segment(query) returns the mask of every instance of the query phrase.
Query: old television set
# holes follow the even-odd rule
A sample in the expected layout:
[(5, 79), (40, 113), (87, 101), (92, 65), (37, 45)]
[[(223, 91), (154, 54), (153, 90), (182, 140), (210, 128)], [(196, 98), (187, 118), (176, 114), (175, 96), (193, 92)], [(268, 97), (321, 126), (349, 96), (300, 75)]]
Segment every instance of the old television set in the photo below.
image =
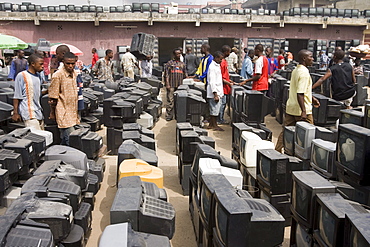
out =
[(345, 214), (361, 214), (365, 216), (369, 214), (367, 210), (360, 205), (356, 203), (344, 200), (340, 194), (336, 193), (320, 193), (316, 195), (316, 202), (314, 219), (313, 234), (314, 238), (319, 246), (338, 246), (336, 247), (344, 246), (343, 243), (344, 228)]
[(284, 152), (285, 154), (293, 156), (295, 148), (294, 147), (295, 141), (294, 136), (295, 138), (295, 126), (284, 126), (283, 140)]
[(344, 175), (348, 176), (355, 182), (362, 185), (370, 185), (370, 168), (368, 165), (370, 161), (370, 129), (365, 128), (354, 124), (340, 124), (338, 132), (337, 153), (337, 168), (343, 171)]
[(181, 146), (182, 141), (181, 134), (180, 136), (181, 131), (186, 130), (191, 131), (189, 130), (194, 130), (193, 126), (189, 123), (187, 122), (183, 122), (185, 123), (177, 123), (176, 126), (176, 154), (178, 154), (182, 151)]
[(339, 122), (340, 124), (344, 124), (351, 123), (359, 126), (363, 126), (364, 120), (364, 113), (361, 111), (353, 109), (344, 109), (340, 111), (340, 115)]
[(244, 90), (242, 117), (243, 116), (244, 117), (246, 122), (259, 123), (264, 122), (264, 118), (267, 113), (268, 104), (263, 93), (258, 91), (252, 90)]
[(345, 219), (344, 242), (344, 246), (349, 246), (353, 247), (358, 246), (358, 247), (363, 246), (370, 246), (370, 233), (369, 224), (370, 214), (349, 214), (349, 213), (345, 215)]
[(252, 127), (249, 126), (244, 123), (233, 123), (232, 126), (232, 146), (233, 150), (235, 150), (239, 158), (240, 148), (240, 139), (243, 131), (251, 131)]
[(32, 164), (35, 160), (35, 151), (33, 147), (33, 143), (31, 140), (25, 139), (18, 139), (7, 135), (0, 138), (0, 148), (2, 148), (15, 151), (15, 152), (20, 154), (22, 159), (23, 165), (23, 167), (26, 167)]
[(46, 138), (37, 134), (33, 133), (30, 129), (26, 128), (21, 128), (23, 129), (17, 129), (8, 134), (11, 136), (20, 139), (26, 139), (32, 141), (33, 148), (35, 151), (35, 155), (39, 156), (41, 153), (45, 151), (46, 147)]
[(289, 157), (273, 149), (261, 149), (257, 151), (257, 178), (260, 188), (263, 187), (265, 188), (263, 189), (271, 194), (280, 194), (287, 193), (286, 183), (287, 175), (287, 167), (289, 164)]
[(216, 190), (214, 211), (215, 225), (213, 229), (213, 245), (219, 247), (244, 246), (258, 246), (262, 244), (265, 246), (277, 246), (283, 242), (284, 234), (284, 228), (285, 220), (270, 203), (262, 199), (241, 198), (237, 195), (227, 190)]
[(311, 159), (310, 164), (313, 170), (317, 172), (324, 177), (328, 179), (335, 179), (337, 176), (337, 171), (335, 163), (336, 155), (336, 144), (332, 142), (326, 141), (319, 139), (315, 139), (312, 141), (311, 152)]
[(88, 171), (87, 162), (87, 158), (86, 154), (81, 151), (74, 148), (68, 146), (58, 145), (53, 145), (46, 150), (45, 155), (45, 160), (60, 160), (72, 165), (76, 168), (79, 169), (83, 170)]
[(290, 237), (290, 246), (293, 247), (312, 247), (314, 242), (312, 234), (310, 229), (306, 227), (305, 227), (298, 222), (293, 217), (292, 219)]
[(305, 227), (312, 228), (313, 224), (314, 208), (314, 198), (317, 193), (335, 193), (336, 187), (329, 182), (329, 181), (322, 177), (314, 171), (293, 171), (292, 179), (291, 206), (291, 211), (293, 215), (300, 224)]
[(244, 131), (242, 134), (240, 141), (240, 160), (243, 165), (247, 167), (256, 167), (257, 155), (257, 150), (262, 149), (274, 149), (275, 147), (273, 142), (263, 140), (257, 135), (255, 133)]
[(124, 246), (131, 244), (133, 246), (153, 246), (170, 247), (171, 245), (168, 237), (152, 234), (140, 232), (133, 231), (130, 223), (122, 223), (118, 224), (108, 225), (104, 230), (100, 238), (98, 247)]
[(300, 158), (305, 160), (310, 158), (311, 150), (311, 143), (314, 138), (315, 140), (315, 134), (316, 128), (314, 125), (307, 122), (306, 122), (301, 121), (296, 123), (295, 136), (295, 155)]
[(313, 106), (312, 113), (315, 125), (321, 125), (323, 126), (331, 124), (335, 124), (335, 123), (340, 116), (340, 111), (343, 107), (342, 103), (331, 98), (320, 94), (313, 94), (314, 97), (319, 101), (320, 105), (321, 106), (317, 108)]
[(318, 126), (316, 126), (315, 137), (315, 139), (321, 139), (325, 141), (334, 142), (334, 143), (337, 142), (337, 137), (336, 133), (335, 133), (330, 129)]

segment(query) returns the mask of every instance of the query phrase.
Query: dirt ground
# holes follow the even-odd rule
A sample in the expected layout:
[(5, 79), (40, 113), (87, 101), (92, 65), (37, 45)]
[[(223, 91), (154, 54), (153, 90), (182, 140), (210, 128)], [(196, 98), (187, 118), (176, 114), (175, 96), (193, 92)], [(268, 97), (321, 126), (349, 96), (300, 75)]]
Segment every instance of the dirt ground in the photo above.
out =
[[(174, 207), (176, 211), (176, 222), (175, 235), (171, 241), (172, 247), (197, 247), (188, 205), (188, 196), (183, 196), (181, 186), (179, 182), (177, 171), (177, 157), (175, 151), (175, 140), (176, 120), (168, 122), (162, 117), (156, 124), (153, 129), (157, 143), (157, 155), (159, 160), (158, 165), (164, 172), (164, 186), (168, 195), (169, 201)], [(104, 179), (101, 185), (101, 189), (96, 196), (95, 208), (93, 214), (92, 231), (87, 243), (87, 247), (94, 247), (98, 246), (100, 236), (105, 227), (109, 225), (110, 219), (109, 212), (116, 192), (115, 179), (116, 177), (117, 155), (111, 156), (105, 156), (106, 164), (106, 169)], [(224, 132), (209, 131), (208, 135), (214, 138), (216, 142), (216, 150), (221, 152), (223, 156), (231, 157), (231, 126), (223, 124)], [(281, 130), (281, 126), (276, 122), (274, 117), (266, 116), (265, 121), (268, 128), (273, 131), (273, 141), (275, 142)], [(285, 238), (283, 246), (289, 246), (289, 241), (290, 227), (286, 227), (285, 234)], [(103, 129), (98, 133), (104, 136), (106, 131)]]

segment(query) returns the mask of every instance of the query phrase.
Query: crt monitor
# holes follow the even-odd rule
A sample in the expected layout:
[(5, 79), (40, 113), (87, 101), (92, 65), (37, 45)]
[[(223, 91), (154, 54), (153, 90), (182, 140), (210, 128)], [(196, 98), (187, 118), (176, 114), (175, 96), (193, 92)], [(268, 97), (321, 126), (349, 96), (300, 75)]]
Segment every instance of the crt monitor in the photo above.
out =
[(60, 145), (53, 145), (46, 150), (45, 155), (45, 160), (60, 160), (72, 165), (76, 168), (79, 169), (83, 170), (88, 171), (87, 162), (87, 157), (85, 153), (74, 148), (66, 146)]
[(264, 117), (267, 112), (266, 105), (264, 97), (264, 94), (258, 91), (252, 90), (245, 90), (244, 92), (243, 105), (243, 109), (242, 113), (246, 118), (247, 122), (251, 122), (258, 123), (263, 122)]
[(370, 214), (365, 215), (361, 214), (351, 214), (349, 213), (345, 215), (345, 219), (344, 242), (344, 246), (356, 247), (369, 246), (370, 246), (370, 231), (369, 224)]
[(345, 214), (351, 213), (356, 214), (361, 214), (364, 216), (368, 214), (367, 210), (360, 205), (356, 203), (345, 200), (340, 194), (336, 193), (320, 193), (316, 195), (316, 202), (314, 220), (313, 234), (315, 239), (320, 246), (324, 246), (337, 247), (344, 246), (343, 243), (344, 226)]
[(365, 128), (354, 124), (340, 124), (338, 132), (337, 153), (337, 165), (338, 169), (342, 170), (354, 181), (362, 185), (370, 185), (370, 166), (368, 165), (370, 161), (370, 129)]
[(301, 225), (306, 226), (304, 227), (312, 228), (313, 224), (314, 204), (314, 198), (317, 193), (335, 193), (336, 187), (330, 183), (330, 182), (313, 171), (294, 171), (292, 177), (291, 207), (291, 211), (293, 215)]
[(257, 151), (257, 179), (260, 187), (264, 187), (266, 191), (267, 191), (271, 194), (280, 194), (287, 193), (286, 183), (287, 175), (287, 167), (289, 163), (289, 157), (273, 149), (261, 149)]
[(284, 228), (285, 220), (270, 203), (262, 199), (246, 198), (241, 198), (237, 195), (227, 190), (216, 190), (215, 197), (215, 207), (214, 213), (215, 221), (215, 225), (213, 229), (213, 244), (218, 247), (245, 246), (257, 246), (261, 245), (266, 246), (276, 246), (282, 243), (284, 238)]
[(232, 148), (236, 150), (239, 154), (240, 150), (239, 151), (240, 143), (240, 138), (241, 136), (243, 131), (251, 131), (252, 129), (253, 128), (249, 126), (244, 123), (233, 123), (232, 126)]
[(290, 237), (290, 246), (293, 247), (312, 247), (313, 245), (313, 238), (310, 230), (312, 230), (305, 227), (300, 224), (293, 218), (292, 219)]
[(311, 159), (310, 164), (314, 171), (317, 171), (319, 174), (328, 179), (335, 179), (337, 176), (337, 171), (335, 163), (336, 155), (336, 144), (332, 142), (326, 141), (319, 139), (315, 139), (312, 141), (311, 152)]
[(315, 137), (317, 139), (321, 139), (327, 141), (333, 142), (337, 142), (337, 135), (330, 129), (322, 127), (316, 126)]
[(295, 134), (295, 126), (284, 126), (283, 140), (284, 152), (285, 154), (293, 156), (294, 154), (294, 148), (295, 138), (294, 140)]
[(247, 167), (256, 167), (257, 150), (262, 149), (274, 149), (275, 147), (273, 142), (263, 140), (256, 134), (251, 132), (245, 131), (242, 134), (240, 141), (240, 160), (243, 165)]
[(295, 136), (295, 155), (300, 158), (303, 159), (308, 159), (310, 158), (311, 150), (311, 143), (314, 138), (315, 140), (315, 133), (316, 127), (312, 124), (311, 124), (307, 122), (301, 121), (296, 123)]
[(342, 124), (350, 123), (355, 124), (361, 126), (363, 126), (364, 118), (364, 113), (361, 111), (353, 109), (344, 109), (340, 111), (340, 114), (339, 123)]

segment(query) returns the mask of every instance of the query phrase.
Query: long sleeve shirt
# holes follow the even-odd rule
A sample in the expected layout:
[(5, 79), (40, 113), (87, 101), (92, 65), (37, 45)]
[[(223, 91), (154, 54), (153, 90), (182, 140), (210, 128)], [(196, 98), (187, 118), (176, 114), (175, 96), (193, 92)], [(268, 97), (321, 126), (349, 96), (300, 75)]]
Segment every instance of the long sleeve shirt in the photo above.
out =
[(207, 77), (208, 69), (210, 64), (213, 60), (213, 56), (210, 54), (208, 54), (208, 55), (201, 58), (201, 62), (200, 63), (197, 71), (196, 74), (200, 80), (206, 84), (207, 86)]
[(253, 63), (250, 57), (248, 56), (243, 60), (242, 65), (241, 72), (241, 76), (246, 79), (248, 79), (252, 78), (253, 74)]
[(212, 61), (209, 67), (207, 76), (208, 76), (207, 96), (207, 98), (212, 98), (214, 97), (214, 93), (218, 93), (217, 94), (220, 98), (224, 96), (223, 83), (222, 79), (222, 75), (220, 65), (213, 61)]

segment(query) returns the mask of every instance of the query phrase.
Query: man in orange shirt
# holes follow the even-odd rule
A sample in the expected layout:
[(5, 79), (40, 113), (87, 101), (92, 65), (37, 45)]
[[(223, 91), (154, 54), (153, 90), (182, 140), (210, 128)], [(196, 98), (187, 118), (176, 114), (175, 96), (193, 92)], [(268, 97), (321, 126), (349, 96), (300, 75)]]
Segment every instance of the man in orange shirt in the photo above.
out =
[(263, 55), (263, 46), (262, 44), (258, 44), (255, 48), (255, 54), (258, 58), (255, 63), (255, 68), (254, 75), (253, 77), (242, 82), (238, 85), (243, 85), (250, 81), (253, 81), (252, 90), (254, 90), (260, 91), (266, 94), (268, 90), (269, 85), (268, 80), (268, 62), (267, 58)]

